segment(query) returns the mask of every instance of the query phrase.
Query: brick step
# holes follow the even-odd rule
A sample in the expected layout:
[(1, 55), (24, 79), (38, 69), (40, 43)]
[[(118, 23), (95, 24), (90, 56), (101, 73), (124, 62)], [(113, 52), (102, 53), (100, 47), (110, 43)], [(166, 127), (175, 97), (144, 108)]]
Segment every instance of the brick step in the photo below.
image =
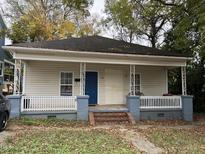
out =
[(95, 125), (130, 125), (130, 122), (128, 121), (107, 121), (103, 122), (104, 121), (100, 122), (96, 122)]
[(112, 124), (110, 123), (116, 124), (114, 123), (121, 124), (129, 123), (131, 124), (135, 124), (135, 121), (131, 114), (132, 113), (126, 112), (89, 112), (89, 119), (90, 125), (101, 124), (109, 123)]
[(96, 117), (111, 117), (109, 116), (116, 117), (120, 117), (127, 116), (127, 113), (125, 112), (95, 112), (94, 115)]
[(106, 117), (96, 117), (95, 120), (97, 122), (104, 122), (117, 121), (129, 121), (128, 117), (120, 117), (122, 118), (114, 117), (108, 117), (110, 118)]

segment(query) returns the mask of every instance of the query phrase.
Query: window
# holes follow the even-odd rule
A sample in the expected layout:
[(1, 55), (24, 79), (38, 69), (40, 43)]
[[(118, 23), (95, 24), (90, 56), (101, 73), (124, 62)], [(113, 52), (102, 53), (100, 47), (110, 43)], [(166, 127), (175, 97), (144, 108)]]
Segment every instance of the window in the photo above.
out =
[(60, 77), (60, 95), (63, 96), (72, 96), (73, 94), (73, 73), (69, 72), (61, 72)]
[(14, 65), (13, 65), (9, 63), (5, 62), (4, 65), (4, 74), (3, 72), (4, 77), (4, 81), (7, 82), (12, 82), (13, 84), (14, 80)]
[(0, 76), (3, 76), (3, 62), (0, 62)]
[(141, 85), (140, 81), (141, 79), (140, 78), (140, 74), (135, 74), (135, 85), (134, 85), (135, 87), (135, 91), (136, 95), (139, 95), (141, 91), (139, 90), (141, 90), (140, 87), (140, 83)]

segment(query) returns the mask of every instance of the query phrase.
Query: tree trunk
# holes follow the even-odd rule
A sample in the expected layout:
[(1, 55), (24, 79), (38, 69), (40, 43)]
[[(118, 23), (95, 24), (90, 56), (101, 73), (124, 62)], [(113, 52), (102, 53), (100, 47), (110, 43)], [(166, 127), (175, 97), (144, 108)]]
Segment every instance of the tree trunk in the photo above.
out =
[(151, 44), (153, 48), (156, 48), (156, 41), (155, 36), (151, 36), (150, 40), (151, 38)]
[(130, 41), (129, 39), (129, 43), (132, 43), (133, 33), (131, 30), (129, 37)]

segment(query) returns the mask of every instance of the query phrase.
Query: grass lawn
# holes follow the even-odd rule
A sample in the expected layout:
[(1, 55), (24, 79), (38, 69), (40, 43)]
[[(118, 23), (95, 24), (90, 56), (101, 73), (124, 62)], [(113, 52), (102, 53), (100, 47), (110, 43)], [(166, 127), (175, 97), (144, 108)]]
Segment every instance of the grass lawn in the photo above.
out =
[(205, 125), (199, 127), (187, 129), (165, 128), (151, 128), (147, 130), (143, 130), (143, 134), (145, 134), (149, 140), (155, 144), (156, 145), (164, 149), (168, 153), (187, 153), (200, 154), (204, 154), (205, 152)]
[[(129, 143), (123, 140), (122, 138), (114, 136), (113, 134), (107, 131), (99, 129), (97, 130), (91, 129), (88, 127), (69, 127), (69, 125), (73, 125), (73, 123), (69, 124), (69, 122), (65, 123), (59, 121), (60, 127), (51, 127), (55, 124), (53, 122), (46, 120), (34, 120), (25, 119), (14, 122), (18, 124), (23, 123), (31, 126), (25, 126), (29, 131), (25, 130), (17, 135), (10, 138), (7, 138), (6, 142), (6, 146), (0, 147), (0, 153), (6, 154), (7, 153), (26, 153), (24, 154), (31, 153), (53, 153), (57, 154), (70, 153), (88, 153), (90, 154), (103, 153), (107, 154), (108, 153), (118, 154), (123, 153), (139, 153), (136, 148), (135, 148)], [(44, 127), (41, 125), (46, 125), (46, 124), (50, 126)]]
[(40, 119), (24, 118), (20, 118), (22, 119), (18, 119), (10, 120), (10, 123), (17, 125), (18, 125), (22, 126), (20, 125), (33, 126), (37, 126), (54, 127), (79, 127), (77, 128), (82, 127), (86, 127), (87, 125), (87, 123), (86, 122), (72, 121), (66, 120), (60, 119), (62, 120), (52, 118), (50, 119)]
[[(82, 122), (71, 121), (51, 119), (43, 120), (38, 120), (28, 119), (22, 118), (24, 119), (10, 121), (10, 127), (7, 131), (12, 131), (16, 133), (16, 135), (8, 138), (7, 137), (5, 146), (0, 147), (0, 154), (15, 153), (26, 153), (24, 154), (31, 153), (53, 153), (57, 154), (70, 153), (81, 153), (90, 154), (94, 153), (105, 154), (109, 153), (116, 154), (136, 153), (140, 153), (130, 142), (126, 141), (122, 138), (123, 133), (120, 134), (119, 128), (115, 127), (108, 129), (93, 128)], [(157, 146), (163, 148), (165, 153), (184, 153), (205, 154), (205, 117), (204, 115), (197, 118), (198, 119), (197, 123), (188, 123), (181, 121), (148, 122), (139, 122), (139, 124), (135, 126), (122, 126), (126, 129), (130, 129), (136, 131), (140, 134), (146, 136), (146, 138)]]

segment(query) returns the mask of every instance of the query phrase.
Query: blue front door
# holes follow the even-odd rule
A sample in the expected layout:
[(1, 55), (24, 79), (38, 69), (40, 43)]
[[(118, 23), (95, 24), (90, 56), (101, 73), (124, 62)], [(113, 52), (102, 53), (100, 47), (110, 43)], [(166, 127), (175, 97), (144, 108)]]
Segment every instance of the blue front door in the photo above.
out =
[(86, 76), (85, 89), (85, 94), (88, 95), (89, 95), (89, 105), (93, 105), (97, 104), (98, 87), (98, 73), (96, 72), (86, 72)]

